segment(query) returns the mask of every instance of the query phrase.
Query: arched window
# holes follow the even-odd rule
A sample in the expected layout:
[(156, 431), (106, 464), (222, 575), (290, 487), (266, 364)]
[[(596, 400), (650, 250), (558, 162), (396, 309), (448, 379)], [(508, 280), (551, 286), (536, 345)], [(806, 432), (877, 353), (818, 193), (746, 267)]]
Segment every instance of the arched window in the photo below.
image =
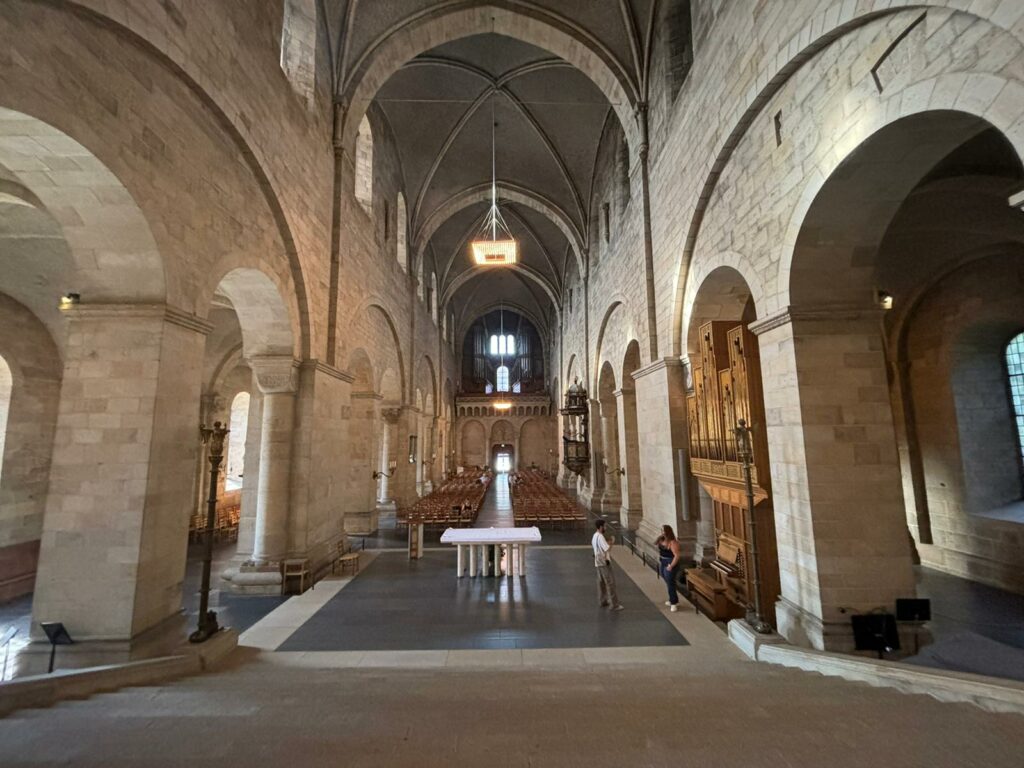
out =
[(490, 338), (490, 355), (495, 356), (515, 355), (515, 343), (514, 336), (510, 335), (492, 335)]
[(509, 367), (502, 365), (496, 369), (496, 390), (499, 392), (509, 392)]
[(360, 124), (356, 140), (355, 159), (355, 195), (357, 199), (367, 213), (372, 213), (373, 156), (373, 138), (368, 118), (364, 115)]
[(408, 268), (407, 259), (407, 213), (405, 199), (403, 194), (399, 193), (397, 201), (396, 218), (396, 256), (399, 264), (404, 273)]
[(513, 356), (515, 355), (515, 340), (513, 335), (509, 335), (505, 338), (507, 338), (506, 349), (506, 354)]
[(421, 301), (425, 300), (426, 291), (425, 272), (425, 258), (421, 257), (419, 275), (417, 290), (418, 297)]
[(248, 417), (250, 402), (250, 395), (246, 392), (239, 392), (233, 399), (230, 410), (227, 462), (225, 474), (225, 490), (229, 491), (241, 488), (244, 469), (245, 448)]
[(1010, 341), (1006, 348), (1005, 357), (1007, 370), (1009, 390), (1015, 421), (1022, 467), (1024, 467), (1024, 332), (1021, 332)]
[(438, 285), (436, 271), (431, 276), (431, 310), (434, 322), (437, 324), (439, 319), (438, 314)]
[(8, 419), (13, 389), (13, 376), (10, 368), (4, 358), (0, 356), (0, 474), (2, 474), (4, 450)]

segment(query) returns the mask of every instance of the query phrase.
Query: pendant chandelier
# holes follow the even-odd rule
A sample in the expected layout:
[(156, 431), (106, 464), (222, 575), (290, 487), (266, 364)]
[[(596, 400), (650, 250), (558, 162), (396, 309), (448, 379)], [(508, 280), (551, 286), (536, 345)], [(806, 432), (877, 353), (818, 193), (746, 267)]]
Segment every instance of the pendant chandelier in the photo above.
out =
[(472, 256), (477, 265), (485, 265), (506, 266), (516, 264), (518, 256), (518, 245), (505, 222), (498, 207), (496, 185), (496, 150), (494, 108), (492, 99), (492, 173), (491, 206), (476, 237), (470, 244)]

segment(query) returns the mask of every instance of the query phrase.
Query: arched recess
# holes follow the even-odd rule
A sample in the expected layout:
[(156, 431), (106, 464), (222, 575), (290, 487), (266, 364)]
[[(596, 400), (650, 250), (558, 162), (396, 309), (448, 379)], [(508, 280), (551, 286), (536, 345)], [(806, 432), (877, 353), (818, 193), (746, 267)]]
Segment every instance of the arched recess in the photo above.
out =
[(686, 354), (697, 358), (700, 354), (699, 328), (702, 324), (712, 320), (735, 321), (749, 324), (756, 319), (758, 302), (743, 272), (747, 263), (737, 254), (729, 254), (707, 261), (708, 264), (723, 264), (718, 266), (694, 270), (692, 283), (687, 290), (689, 298), (685, 315), (686, 329)]
[[(584, 274), (585, 267), (583, 257), (585, 250), (583, 234), (567, 212), (551, 200), (537, 192), (509, 182), (498, 182), (497, 189), (501, 200), (519, 204), (544, 215), (561, 230), (572, 248), (580, 275)], [(463, 190), (449, 199), (426, 217), (416, 234), (414, 251), (417, 260), (421, 259), (426, 247), (434, 233), (450, 218), (459, 212), (478, 203), (491, 200), (491, 188), (489, 184), (481, 184)]]
[(604, 94), (616, 112), (633, 147), (638, 146), (638, 127), (632, 115), (639, 100), (639, 89), (623, 66), (607, 48), (570, 19), (536, 5), (525, 12), (488, 4), (479, 6), (439, 5), (414, 12), (378, 37), (356, 58), (341, 89), (342, 100), (349, 104), (343, 133), (345, 146), (352, 146), (358, 124), (376, 93), (394, 72), (415, 56), (445, 43), (478, 34), (491, 33), (514, 38), (548, 51), (567, 61), (589, 77)]
[(376, 384), (376, 378), (373, 365), (367, 352), (361, 348), (357, 348), (351, 353), (345, 370), (354, 378), (351, 384), (351, 392), (359, 394), (373, 394), (377, 393)]
[(487, 464), (487, 434), (484, 426), (479, 420), (471, 419), (463, 423), (461, 429), (461, 465), (469, 467), (478, 466), (483, 466)]
[(626, 474), (621, 477), (621, 505), (620, 522), (632, 531), (639, 527), (643, 514), (639, 434), (636, 392), (632, 373), (641, 367), (641, 355), (639, 342), (635, 338), (628, 342), (623, 358), (619, 389), (615, 394), (618, 400), (617, 408), (620, 463)]
[(610, 362), (613, 370), (619, 368), (619, 350), (624, 350), (628, 339), (639, 337), (638, 330), (641, 326), (636, 323), (625, 298), (621, 293), (611, 299), (599, 325), (594, 357), (594, 370), (591, 380), (592, 391), (597, 391), (600, 366), (605, 362)]
[(539, 469), (550, 470), (549, 451), (552, 447), (547, 422), (538, 418), (530, 418), (524, 422), (520, 428), (518, 466), (522, 468), (534, 465)]
[(593, 443), (599, 450), (593, 471), (599, 476), (595, 480), (595, 488), (601, 488), (600, 501), (600, 509), (603, 514), (619, 514), (621, 502), (621, 487), (619, 470), (621, 469), (619, 433), (618, 404), (615, 395), (618, 385), (616, 379), (615, 366), (609, 361), (604, 361), (599, 370), (594, 391), (599, 404), (596, 422), (592, 427)]
[(245, 391), (236, 393), (230, 404), (228, 426), (229, 432), (224, 475), (224, 486), (226, 491), (241, 490), (245, 467), (245, 448), (251, 397), (250, 393)]

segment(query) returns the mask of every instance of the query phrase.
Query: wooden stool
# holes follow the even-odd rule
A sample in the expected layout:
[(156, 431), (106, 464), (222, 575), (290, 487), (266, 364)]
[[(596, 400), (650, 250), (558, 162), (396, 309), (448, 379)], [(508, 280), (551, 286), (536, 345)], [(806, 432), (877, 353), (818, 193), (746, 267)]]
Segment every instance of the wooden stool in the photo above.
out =
[(299, 578), (299, 594), (303, 593), (306, 588), (305, 583), (308, 578), (311, 581), (311, 574), (309, 564), (309, 560), (304, 558), (287, 559), (282, 562), (282, 594), (288, 594), (287, 583), (289, 578)]
[(360, 553), (358, 552), (349, 552), (339, 557), (339, 561), (341, 569), (341, 574), (344, 575), (347, 569), (351, 569), (352, 575), (357, 575), (359, 571)]

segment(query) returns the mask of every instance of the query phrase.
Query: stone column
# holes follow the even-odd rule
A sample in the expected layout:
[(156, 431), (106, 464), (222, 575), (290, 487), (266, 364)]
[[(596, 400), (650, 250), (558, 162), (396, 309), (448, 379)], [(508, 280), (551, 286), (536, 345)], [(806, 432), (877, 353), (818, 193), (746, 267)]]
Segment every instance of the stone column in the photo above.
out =
[(392, 512), (394, 511), (394, 502), (391, 497), (389, 485), (390, 475), (389, 463), (392, 459), (392, 448), (391, 433), (398, 421), (401, 411), (397, 408), (382, 408), (381, 413), (382, 433), (380, 457), (378, 469), (380, 473), (377, 498), (378, 502), (378, 511), (384, 511), (388, 509)]
[[(416, 433), (416, 425), (418, 420), (419, 412), (414, 406), (402, 406), (399, 410), (399, 415), (396, 426), (396, 441), (394, 450), (397, 462), (395, 474), (390, 480), (389, 485), (394, 500), (399, 507), (410, 507), (417, 499), (416, 488), (416, 464), (409, 462), (409, 436)], [(414, 457), (414, 462), (419, 458)]]
[(642, 497), (640, 485), (640, 470), (635, 391), (631, 388), (615, 390), (618, 425), (619, 451), (620, 463), (627, 473), (620, 477), (621, 498), (620, 515), (620, 523), (630, 530), (637, 530), (642, 518)]
[(697, 513), (690, 501), (692, 478), (689, 473), (688, 456), (685, 367), (678, 358), (658, 359), (633, 373), (637, 411), (638, 459), (643, 468), (640, 479), (643, 515), (638, 528), (641, 540), (652, 542), (658, 537), (664, 524), (673, 525), (685, 558), (691, 558), (695, 555), (697, 535)]
[(65, 311), (67, 330), (63, 377), (33, 606), (32, 645), (21, 672), (44, 670), (49, 650), (38, 621), (62, 621), (77, 643), (60, 654), (65, 667), (124, 661), (134, 657), (168, 652), (185, 637), (181, 608), (181, 586), (185, 569), (188, 521), (194, 501), (190, 482), (199, 448), (198, 411), (203, 352), (209, 325), (197, 318), (164, 305), (81, 305)]
[(585, 475), (581, 475), (577, 483), (578, 493), (583, 504), (595, 512), (601, 513), (600, 503), (604, 486), (605, 470), (605, 460), (604, 447), (602, 441), (602, 429), (600, 404), (598, 400), (590, 399), (589, 403), (590, 407), (589, 419), (590, 465)]
[(852, 650), (850, 612), (893, 611), (896, 598), (916, 595), (879, 318), (877, 312), (789, 308), (749, 326), (759, 336), (782, 596), (776, 607), (779, 631), (794, 643), (832, 650)]
[(369, 535), (376, 533), (378, 526), (377, 501), (376, 496), (377, 482), (372, 478), (379, 455), (376, 450), (377, 426), (381, 421), (378, 414), (380, 395), (373, 393), (353, 393), (351, 397), (351, 416), (349, 423), (348, 489), (344, 530), (348, 534)]
[(601, 441), (604, 453), (604, 461), (601, 470), (603, 474), (603, 489), (601, 495), (601, 510), (604, 515), (619, 515), (621, 502), (620, 485), (621, 475), (617, 472), (621, 467), (618, 450), (619, 446), (619, 437), (617, 433), (618, 421), (613, 400), (609, 403), (602, 404), (600, 425), (601, 435)]
[(249, 364), (262, 397), (256, 515), (252, 559), (233, 580), (236, 589), (250, 593), (274, 593), (280, 586), (280, 561), (287, 555), (292, 448), (296, 389), (296, 367), (291, 356), (250, 357)]

